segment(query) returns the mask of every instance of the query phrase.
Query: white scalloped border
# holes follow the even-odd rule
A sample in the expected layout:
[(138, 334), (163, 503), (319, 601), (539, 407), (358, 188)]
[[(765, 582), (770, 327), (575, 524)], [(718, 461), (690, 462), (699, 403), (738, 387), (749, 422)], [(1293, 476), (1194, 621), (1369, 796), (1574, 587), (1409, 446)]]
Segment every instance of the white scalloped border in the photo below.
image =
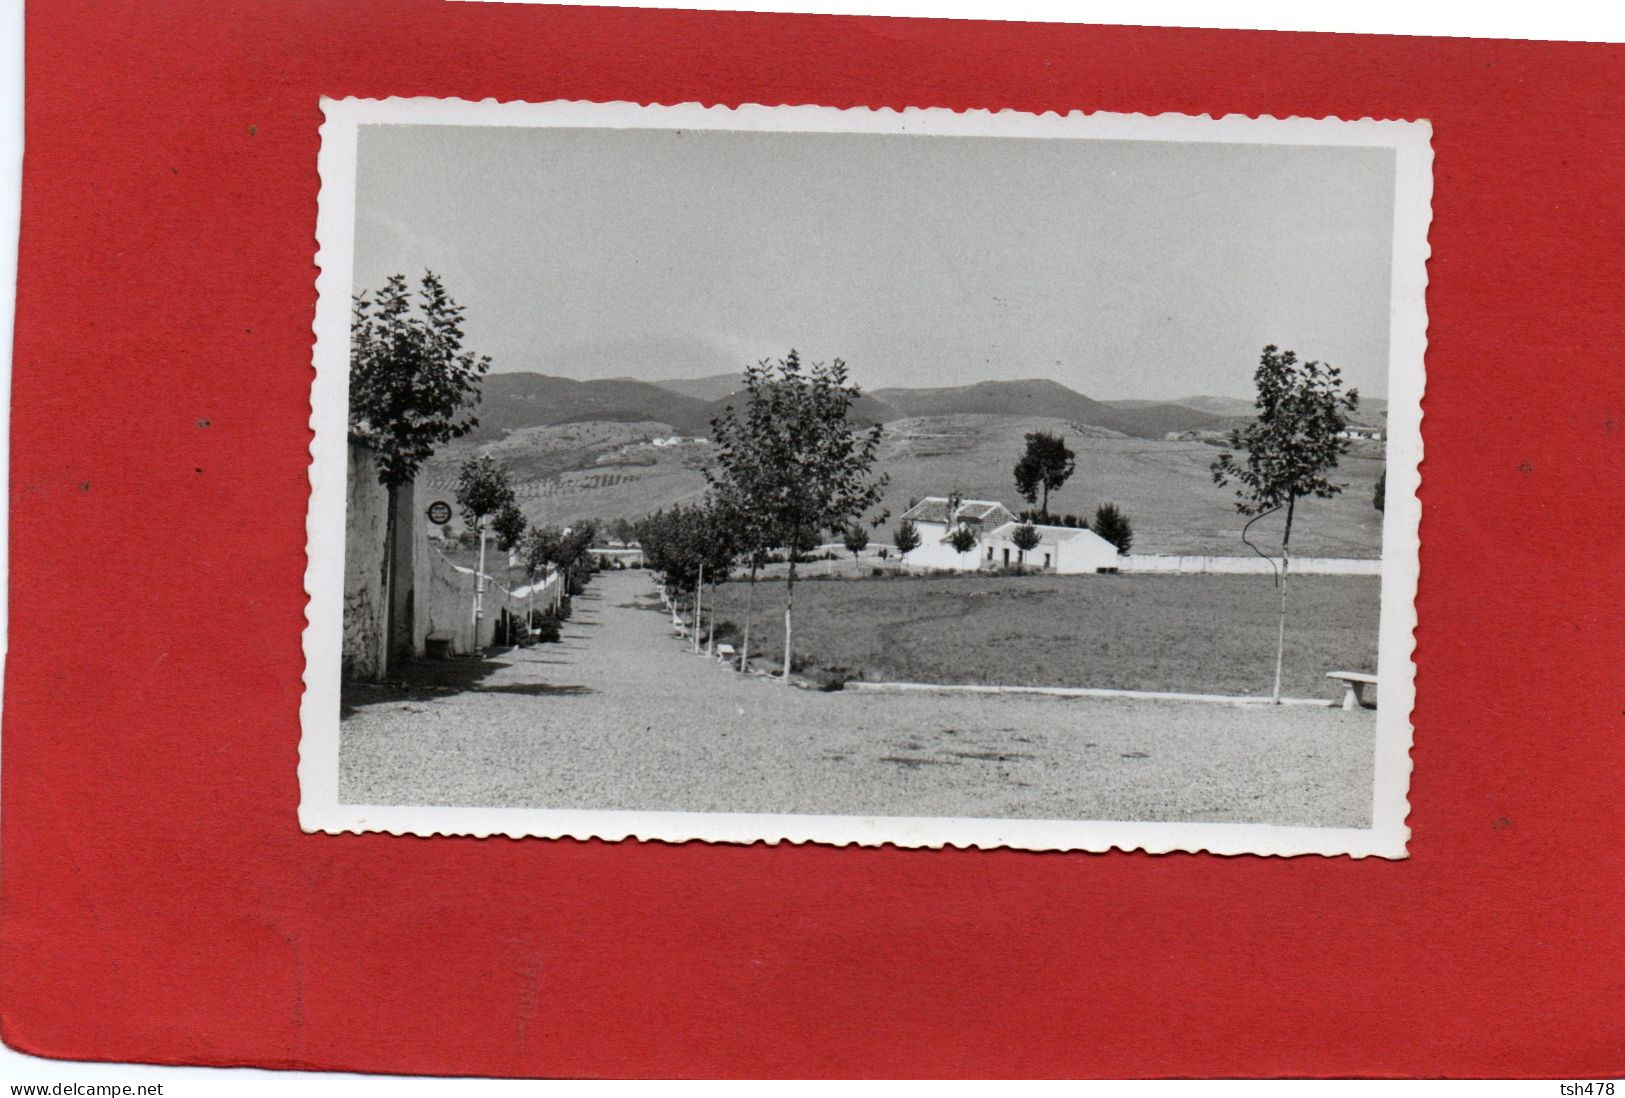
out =
[[(1213, 115), (1026, 112), (921, 108), (605, 103), (400, 98), (324, 99), (320, 133), (314, 379), (311, 406), (311, 504), (307, 517), (306, 619), (299, 761), (299, 825), (307, 833), (660, 841), (1048, 851), (1307, 855), (1406, 858), (1415, 690), (1415, 601), (1419, 572), (1421, 429), (1427, 325), (1425, 302), (1432, 189), (1432, 130), (1428, 121)], [(339, 657), (341, 651), (349, 297), (353, 241), (356, 126), (367, 123), (754, 130), (1113, 140), (1375, 146), (1395, 150), (1396, 171), (1389, 385), (1389, 433), (1379, 656), (1379, 698), (1372, 828), (1349, 829), (1210, 823), (830, 816), (340, 805), (337, 800)]]

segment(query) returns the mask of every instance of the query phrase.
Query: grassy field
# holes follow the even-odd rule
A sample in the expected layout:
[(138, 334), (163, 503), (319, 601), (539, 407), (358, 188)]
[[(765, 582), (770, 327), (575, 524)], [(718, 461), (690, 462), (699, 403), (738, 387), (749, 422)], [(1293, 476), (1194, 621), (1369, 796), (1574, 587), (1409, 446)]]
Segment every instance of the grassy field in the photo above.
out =
[[(1221, 450), (1205, 443), (1135, 439), (1057, 419), (980, 414), (913, 418), (887, 423), (876, 469), (890, 477), (882, 505), (891, 518), (874, 536), (876, 543), (890, 540), (892, 526), (914, 498), (957, 491), (967, 498), (993, 498), (1017, 509), (1026, 506), (1015, 493), (1011, 472), (1029, 431), (1048, 430), (1063, 433), (1077, 454), (1075, 475), (1051, 499), (1051, 511), (1092, 516), (1099, 502), (1117, 502), (1134, 524), (1136, 553), (1250, 555), (1238, 537), (1244, 519), (1234, 511), (1232, 491), (1212, 485), (1209, 465)], [(519, 490), (520, 506), (534, 523), (568, 524), (586, 517), (636, 519), (657, 509), (702, 498), (706, 487), (702, 470), (712, 452), (708, 445), (692, 444), (657, 449), (638, 443), (671, 430), (662, 424), (593, 423), (526, 429), (480, 447), (510, 467)], [(1381, 555), (1381, 516), (1372, 506), (1372, 489), (1383, 464), (1379, 446), (1360, 444), (1343, 459), (1335, 478), (1350, 486), (1334, 500), (1302, 500), (1297, 509), (1292, 545), (1299, 555), (1372, 558)], [(457, 466), (476, 446), (459, 442), (432, 460), (428, 470), (439, 497), (450, 500)], [(1281, 521), (1272, 517), (1255, 527), (1258, 542), (1269, 547), (1279, 539)]]
[[(794, 653), (806, 672), (840, 672), (870, 680), (1060, 686), (1267, 695), (1273, 671), (1278, 599), (1268, 576), (1093, 575), (1087, 576), (834, 578), (797, 582)], [(1336, 697), (1338, 688), (1323, 676), (1330, 670), (1375, 671), (1380, 585), (1376, 577), (1305, 576), (1292, 580), (1283, 691), (1292, 697)], [(782, 656), (784, 583), (758, 582), (751, 648), (764, 667)], [(743, 624), (748, 585), (742, 579), (717, 589), (716, 621)]]

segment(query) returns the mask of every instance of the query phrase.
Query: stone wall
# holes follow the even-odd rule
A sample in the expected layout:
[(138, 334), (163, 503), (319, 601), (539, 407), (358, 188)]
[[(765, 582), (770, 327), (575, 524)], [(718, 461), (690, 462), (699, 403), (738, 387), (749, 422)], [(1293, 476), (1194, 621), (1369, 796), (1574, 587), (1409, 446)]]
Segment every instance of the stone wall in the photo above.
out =
[(347, 679), (376, 680), (382, 676), (386, 665), (385, 641), (384, 568), (387, 492), (378, 482), (377, 465), (371, 450), (352, 441), (348, 447), (343, 621), (342, 676)]

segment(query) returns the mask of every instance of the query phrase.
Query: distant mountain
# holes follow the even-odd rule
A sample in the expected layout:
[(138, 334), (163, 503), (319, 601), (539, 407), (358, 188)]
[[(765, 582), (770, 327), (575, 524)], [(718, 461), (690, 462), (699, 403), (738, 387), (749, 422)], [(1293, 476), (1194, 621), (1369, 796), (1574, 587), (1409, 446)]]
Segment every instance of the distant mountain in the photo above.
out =
[[(1189, 398), (1184, 401), (1096, 401), (1052, 380), (1035, 379), (1019, 381), (992, 381), (951, 388), (889, 388), (863, 394), (850, 412), (853, 421), (866, 426), (915, 417), (965, 415), (1040, 416), (1104, 429), (1134, 437), (1159, 439), (1170, 433), (1197, 430), (1226, 430), (1251, 415), (1251, 406), (1232, 398)], [(474, 441), (490, 441), (518, 429), (584, 422), (660, 422), (687, 436), (710, 436), (713, 422), (731, 405), (740, 406), (743, 398), (730, 383), (735, 375), (714, 375), (654, 383), (622, 378), (581, 381), (535, 373), (489, 374), (483, 382), (479, 429), (470, 437)]]
[(1257, 411), (1255, 403), (1247, 399), (1234, 397), (1198, 395), (1180, 398), (1173, 402), (1182, 406), (1218, 416), (1234, 418), (1253, 418)]
[[(730, 404), (742, 406), (742, 400), (726, 395), (713, 399), (703, 399), (675, 391), (665, 385), (621, 378), (581, 381), (533, 373), (513, 372), (487, 375), (482, 384), (481, 401), (477, 411), (480, 425), (470, 437), (471, 441), (492, 441), (519, 429), (585, 422), (662, 422), (685, 436), (710, 436), (713, 419), (720, 417)], [(866, 426), (901, 418), (897, 411), (865, 394), (848, 413), (853, 422)]]
[(875, 390), (874, 397), (907, 416), (979, 414), (1040, 416), (1070, 420), (1144, 438), (1159, 438), (1170, 432), (1198, 429), (1221, 429), (1227, 417), (1193, 409), (1176, 403), (1128, 401), (1111, 403), (1094, 400), (1046, 378), (1015, 381), (992, 381), (951, 388)]
[(731, 395), (742, 388), (742, 370), (703, 377), (659, 380), (652, 382), (655, 386), (683, 395), (706, 401), (714, 401)]
[(635, 422), (653, 421), (669, 424), (682, 435), (702, 435), (710, 432), (710, 403), (651, 384), (632, 380), (604, 380), (582, 381), (531, 373), (488, 374), (482, 384), (481, 401), (476, 413), (481, 423), (471, 438), (478, 440), (498, 439), (513, 429), (590, 421)]

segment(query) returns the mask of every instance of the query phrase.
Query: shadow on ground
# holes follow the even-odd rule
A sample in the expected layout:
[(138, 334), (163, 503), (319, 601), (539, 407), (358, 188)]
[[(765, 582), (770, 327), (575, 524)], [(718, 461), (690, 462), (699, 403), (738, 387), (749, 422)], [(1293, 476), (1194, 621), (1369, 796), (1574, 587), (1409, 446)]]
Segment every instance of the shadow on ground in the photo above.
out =
[[(588, 694), (594, 692), (584, 686), (535, 683), (490, 684), (486, 681), (496, 672), (513, 665), (512, 655), (521, 650), (517, 648), (493, 648), (478, 656), (457, 657), (452, 659), (413, 659), (396, 668), (392, 680), (384, 683), (344, 682), (341, 689), (340, 720), (347, 718), (357, 711), (374, 705), (427, 700), (465, 693), (485, 693), (530, 696), (564, 696)], [(565, 663), (561, 660), (532, 660), (526, 662)]]

